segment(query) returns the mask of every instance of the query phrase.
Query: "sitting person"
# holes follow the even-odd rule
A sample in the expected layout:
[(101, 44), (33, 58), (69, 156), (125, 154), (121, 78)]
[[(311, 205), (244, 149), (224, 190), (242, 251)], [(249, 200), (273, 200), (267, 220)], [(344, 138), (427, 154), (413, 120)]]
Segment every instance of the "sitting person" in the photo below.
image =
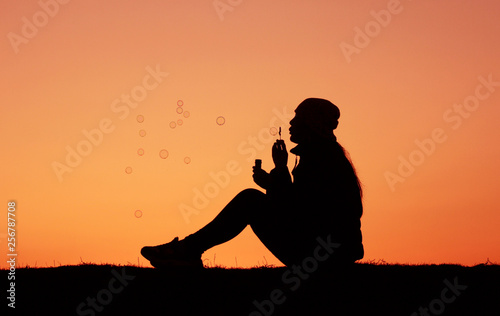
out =
[[(273, 145), (272, 158), (276, 167), (268, 173), (257, 166), (253, 168), (253, 178), (256, 184), (265, 189), (266, 193), (256, 189), (245, 189), (235, 196), (212, 221), (198, 231), (180, 240), (176, 237), (170, 242), (162, 245), (142, 248), (141, 253), (155, 267), (186, 266), (203, 267), (201, 256), (204, 251), (233, 239), (249, 225), (258, 238), (281, 262), (290, 267), (295, 264), (301, 264), (304, 259), (313, 255), (326, 260), (332, 265), (353, 263), (364, 256), (360, 219), (363, 213), (362, 200), (362, 189), (354, 168), (344, 149), (337, 141), (333, 131), (337, 128), (340, 111), (332, 102), (322, 99), (310, 98), (303, 101), (295, 110), (295, 116), (290, 122), (290, 140), (298, 145), (290, 151), (301, 159), (292, 169), (293, 182), (287, 165), (288, 154), (284, 141), (279, 139)], [(320, 255), (318, 245), (324, 245)]]

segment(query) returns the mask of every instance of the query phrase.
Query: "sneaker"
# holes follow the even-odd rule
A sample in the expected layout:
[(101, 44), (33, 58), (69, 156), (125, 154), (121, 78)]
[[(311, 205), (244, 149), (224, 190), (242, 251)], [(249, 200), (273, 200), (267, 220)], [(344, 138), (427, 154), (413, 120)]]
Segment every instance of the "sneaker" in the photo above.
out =
[(171, 267), (191, 267), (202, 268), (203, 264), (201, 258), (201, 253), (197, 253), (191, 252), (186, 249), (185, 243), (179, 240), (176, 236), (171, 242), (156, 246), (147, 246), (142, 248), (141, 251), (142, 256), (149, 260), (153, 266), (158, 268)]

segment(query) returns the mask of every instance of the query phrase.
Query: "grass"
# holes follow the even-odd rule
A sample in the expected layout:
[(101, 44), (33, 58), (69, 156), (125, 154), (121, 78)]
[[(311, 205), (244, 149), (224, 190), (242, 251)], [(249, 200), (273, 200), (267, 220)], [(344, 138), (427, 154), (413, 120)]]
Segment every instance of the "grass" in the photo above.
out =
[[(137, 264), (127, 261), (127, 265), (107, 262), (105, 263), (102, 262), (98, 263), (83, 260), (80, 256), (80, 263), (76, 265), (63, 265), (58, 261), (53, 261), (53, 265), (49, 266), (45, 261), (45, 266), (38, 266), (37, 262), (32, 266), (27, 264), (16, 266), (16, 269), (28, 269), (49, 268), (65, 266), (97, 265), (121, 267), (134, 267), (147, 268), (151, 266), (146, 266), (140, 262), (140, 258), (137, 256)], [(402, 263), (390, 263), (382, 259), (365, 259), (358, 262), (358, 264), (381, 265), (404, 266), (424, 266), (437, 265), (435, 264), (428, 264), (424, 263), (420, 264)], [(249, 268), (237, 267), (237, 258), (235, 258), (236, 267), (229, 267), (216, 263), (216, 255), (215, 253), (212, 261), (208, 258), (203, 259), (204, 268), (236, 269), (247, 269)], [(263, 262), (257, 261), (257, 264), (249, 269), (258, 268), (279, 268), (280, 266), (268, 263), (264, 255), (263, 258)], [(498, 262), (491, 262), (488, 257), (485, 262), (477, 264), (476, 266), (489, 265), (500, 265)], [(456, 263), (446, 263), (449, 265), (453, 265), (464, 266)], [(0, 268), (0, 271), (4, 270), (8, 270), (8, 268)]]
[[(500, 291), (500, 266), (490, 261), (471, 267), (453, 264), (427, 265), (390, 264), (382, 260), (374, 260), (356, 264), (352, 271), (333, 272), (321, 270), (321, 266), (310, 273), (302, 269), (302, 276), (285, 267), (275, 267), (264, 262), (250, 269), (230, 268), (217, 264), (215, 258), (205, 262), (206, 269), (199, 271), (178, 270), (164, 271), (133, 263), (122, 265), (81, 261), (78, 265), (46, 267), (28, 266), (16, 269), (16, 312), (27, 315), (256, 315), (419, 315), (419, 308), (427, 308), (432, 316), (430, 307), (444, 315), (498, 315)], [(448, 284), (455, 284), (460, 288), (457, 295), (449, 289), (445, 290)], [(2, 270), (0, 277), (8, 285), (7, 276), (8, 270)], [(445, 299), (454, 302), (442, 303), (442, 291), (446, 291)]]

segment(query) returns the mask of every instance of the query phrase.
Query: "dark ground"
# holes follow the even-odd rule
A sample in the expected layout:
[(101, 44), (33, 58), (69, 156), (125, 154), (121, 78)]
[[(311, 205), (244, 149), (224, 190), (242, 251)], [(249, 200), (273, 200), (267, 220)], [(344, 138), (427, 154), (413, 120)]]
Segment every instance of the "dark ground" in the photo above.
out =
[[(500, 265), (482, 265), (471, 267), (452, 265), (427, 265), (413, 266), (357, 264), (351, 271), (334, 274), (321, 271), (321, 267), (310, 273), (295, 274), (287, 268), (228, 269), (212, 268), (197, 272), (187, 271), (162, 271), (155, 269), (130, 266), (91, 265), (65, 266), (50, 268), (22, 268), (16, 270), (16, 315), (223, 315), (409, 315), (500, 315)], [(1, 270), (0, 277), (3, 281), (3, 294), (8, 288), (7, 271)], [(4, 295), (2, 310), (6, 310), (8, 302)]]

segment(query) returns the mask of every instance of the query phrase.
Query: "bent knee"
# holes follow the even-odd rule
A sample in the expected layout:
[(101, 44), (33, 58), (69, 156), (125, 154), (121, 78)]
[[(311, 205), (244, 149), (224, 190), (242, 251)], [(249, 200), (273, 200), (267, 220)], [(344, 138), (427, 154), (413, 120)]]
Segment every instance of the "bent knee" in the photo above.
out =
[(241, 191), (237, 196), (251, 199), (257, 199), (265, 197), (266, 195), (265, 193), (256, 189), (251, 188), (247, 188), (247, 189)]

